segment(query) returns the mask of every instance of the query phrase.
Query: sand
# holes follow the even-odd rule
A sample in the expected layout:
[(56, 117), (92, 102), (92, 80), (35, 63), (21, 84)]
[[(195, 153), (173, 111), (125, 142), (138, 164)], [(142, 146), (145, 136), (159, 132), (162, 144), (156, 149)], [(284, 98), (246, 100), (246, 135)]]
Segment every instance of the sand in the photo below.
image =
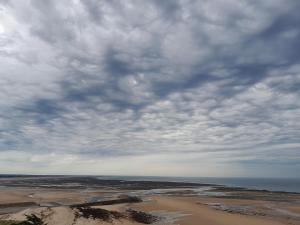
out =
[[(179, 219), (176, 223), (182, 225), (241, 225), (277, 225), (290, 224), (289, 221), (284, 222), (280, 222), (275, 219), (267, 218), (260, 218), (253, 216), (234, 214), (213, 209), (199, 203), (199, 199), (195, 198), (179, 197), (169, 197), (155, 196), (151, 202), (136, 204), (133, 207), (136, 209), (145, 211), (166, 210), (166, 211), (179, 212), (185, 214), (189, 214)], [(300, 224), (300, 221), (292, 224)]]
[[(55, 207), (49, 208), (45, 207), (41, 207), (39, 208), (30, 208), (5, 218), (5, 219), (12, 220), (20, 221), (25, 220), (25, 214), (29, 215), (33, 213), (33, 214), (38, 215), (38, 216), (43, 218), (44, 222), (45, 222), (49, 225), (104, 225), (112, 225), (112, 223), (99, 220), (80, 218), (75, 221), (75, 218), (74, 211), (68, 207)], [(117, 225), (121, 224), (126, 225), (134, 225), (139, 224), (132, 221), (128, 221), (128, 220), (123, 219), (121, 220), (115, 220), (114, 219), (113, 224)]]
[[(126, 209), (131, 208), (167, 218), (155, 224), (164, 225), (178, 224), (181, 225), (300, 225), (300, 195), (288, 193), (275, 193), (260, 191), (244, 191), (233, 189), (226, 190), (230, 195), (216, 197), (198, 195), (189, 189), (179, 189), (177, 188), (161, 194), (148, 194), (142, 197), (144, 201), (140, 203), (120, 204), (101, 206), (96, 207), (114, 211), (118, 211), (123, 213)], [(106, 225), (110, 224), (121, 225), (134, 225), (141, 224), (126, 218), (113, 220), (111, 223), (98, 219), (94, 220), (81, 217), (75, 220), (74, 210), (67, 205), (87, 202), (94, 197), (101, 198), (109, 196), (115, 199), (121, 194), (132, 193), (138, 193), (137, 189), (129, 190), (110, 188), (109, 185), (101, 189), (101, 186), (94, 187), (90, 188), (89, 184), (84, 188), (72, 188), (66, 187), (60, 188), (28, 187), (5, 187), (0, 188), (0, 219), (21, 221), (25, 219), (25, 214), (36, 214), (43, 218), (48, 225)], [(23, 207), (17, 206), (17, 204), (32, 202), (37, 205)], [(11, 204), (16, 202), (16, 206), (7, 207), (5, 204)], [(142, 187), (146, 187), (149, 184), (143, 184)], [(48, 205), (52, 207), (45, 207)]]
[(105, 190), (85, 189), (81, 190), (75, 189), (52, 189), (50, 190), (46, 188), (45, 189), (41, 188), (35, 188), (37, 189), (29, 188), (14, 188), (12, 189), (0, 189), (0, 204), (10, 203), (29, 202), (35, 202), (38, 204), (53, 202), (59, 202), (63, 204), (72, 204), (81, 203), (94, 196), (104, 196), (108, 195), (111, 196), (116, 192), (113, 190)]
[[(170, 196), (172, 197), (160, 196), (152, 196), (150, 201), (140, 203), (128, 204), (121, 204), (110, 206), (106, 206), (100, 207), (110, 210), (115, 210), (122, 211), (129, 207), (137, 210), (141, 210), (146, 212), (161, 211), (175, 213), (182, 216), (172, 222), (168, 221), (159, 223), (162, 224), (198, 225), (275, 225), (296, 225), (300, 224), (300, 221), (281, 221), (276, 219), (230, 213), (210, 208), (204, 204), (217, 200), (213, 198), (179, 197)], [(80, 218), (74, 223), (74, 211), (68, 207), (55, 207), (47, 208), (49, 207), (30, 208), (6, 217), (6, 219), (21, 220), (25, 219), (24, 215), (33, 213), (38, 215), (42, 215), (48, 225), (93, 225), (102, 224), (107, 225), (112, 223), (101, 221), (103, 220), (96, 220)], [(120, 220), (114, 220), (112, 224), (119, 225), (127, 225), (140, 224), (126, 219), (122, 219)], [(247, 201), (241, 201), (245, 203)], [(228, 198), (226, 201), (229, 202)]]

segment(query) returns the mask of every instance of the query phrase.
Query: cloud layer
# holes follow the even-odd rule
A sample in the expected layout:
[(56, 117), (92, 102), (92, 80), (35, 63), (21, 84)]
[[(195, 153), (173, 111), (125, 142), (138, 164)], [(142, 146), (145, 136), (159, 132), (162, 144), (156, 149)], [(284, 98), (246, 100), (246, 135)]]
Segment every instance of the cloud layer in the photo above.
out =
[[(300, 2), (296, 0), (244, 1), (236, 0), (224, 1), (220, 0), (120, 1), (75, 0), (71, 1), (1, 0), (0, 6), (0, 169), (5, 172), (82, 173), (181, 175), (244, 175), (255, 176), (256, 168), (262, 168), (262, 175), (298, 176), (294, 171), (300, 168), (300, 61), (300, 16), (298, 12)], [(144, 172), (136, 172), (142, 167)]]

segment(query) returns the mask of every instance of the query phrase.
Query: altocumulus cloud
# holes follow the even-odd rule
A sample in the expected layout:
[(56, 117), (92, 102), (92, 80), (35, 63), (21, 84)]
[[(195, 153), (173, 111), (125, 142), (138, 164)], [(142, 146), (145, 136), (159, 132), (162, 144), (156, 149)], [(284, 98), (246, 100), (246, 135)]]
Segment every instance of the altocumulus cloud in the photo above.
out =
[(189, 175), (245, 175), (254, 176), (257, 171), (263, 176), (280, 175), (296, 176), (295, 170), (300, 169), (300, 15), (298, 11), (300, 2), (296, 0), (243, 1), (239, 0), (174, 0), (166, 1), (152, 0), (148, 1), (48, 0), (0, 0), (0, 172), (120, 174)]

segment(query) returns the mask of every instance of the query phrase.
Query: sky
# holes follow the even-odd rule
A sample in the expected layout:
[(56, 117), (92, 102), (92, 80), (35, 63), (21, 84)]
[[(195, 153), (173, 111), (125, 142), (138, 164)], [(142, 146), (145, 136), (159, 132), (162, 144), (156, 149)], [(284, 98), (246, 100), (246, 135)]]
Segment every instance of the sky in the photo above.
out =
[(300, 5), (299, 0), (163, 0), (126, 0), (122, 1), (110, 0), (0, 0), (0, 173), (58, 174), (128, 175), (184, 176), (300, 177)]

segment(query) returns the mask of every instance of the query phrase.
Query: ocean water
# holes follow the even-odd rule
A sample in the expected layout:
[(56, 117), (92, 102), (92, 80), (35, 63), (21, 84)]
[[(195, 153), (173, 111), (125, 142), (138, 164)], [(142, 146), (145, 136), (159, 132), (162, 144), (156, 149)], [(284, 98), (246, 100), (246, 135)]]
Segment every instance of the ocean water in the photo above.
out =
[[(223, 185), (231, 187), (240, 187), (254, 189), (262, 190), (277, 191), (296, 192), (300, 193), (300, 178), (239, 178), (233, 177), (235, 178), (225, 177), (227, 178), (221, 177), (173, 177), (151, 176), (97, 176), (98, 179), (115, 179), (119, 180), (140, 181), (160, 181), (187, 182), (205, 184), (214, 184)], [(0, 178), (18, 177), (22, 177), (24, 176), (28, 177), (28, 175), (10, 175), (0, 174)], [(35, 174), (30, 176), (35, 177)]]
[(117, 179), (133, 181), (164, 181), (185, 182), (207, 184), (214, 184), (223, 185), (231, 187), (240, 187), (253, 189), (275, 191), (298, 192), (300, 193), (300, 178), (239, 178), (209, 177), (169, 177), (147, 176), (98, 176), (99, 179)]

